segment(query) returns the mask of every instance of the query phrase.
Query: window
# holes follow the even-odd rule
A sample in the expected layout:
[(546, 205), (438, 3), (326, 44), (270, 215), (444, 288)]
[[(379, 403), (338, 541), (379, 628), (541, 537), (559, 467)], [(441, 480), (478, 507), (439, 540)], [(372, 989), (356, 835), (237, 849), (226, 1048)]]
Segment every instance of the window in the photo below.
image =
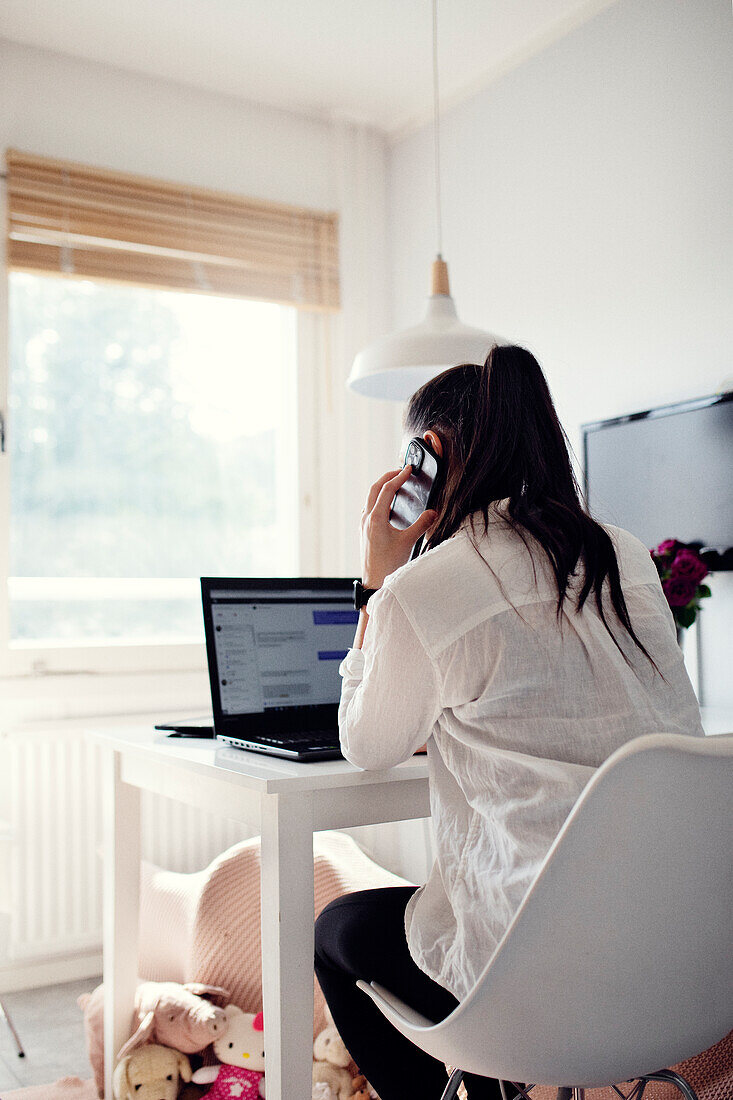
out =
[[(8, 443), (10, 454), (9, 582), (8, 586), (9, 670), (177, 667), (181, 646), (200, 655), (202, 631), (198, 577), (202, 575), (283, 575), (299, 571), (299, 421), (308, 415), (308, 379), (298, 378), (298, 342), (315, 363), (321, 325), (298, 323), (303, 310), (326, 315), (339, 309), (338, 228), (336, 215), (7, 150), (9, 310)], [(145, 646), (155, 645), (155, 666)]]
[(11, 641), (25, 645), (202, 641), (199, 575), (285, 575), (297, 572), (296, 479), (293, 475), (296, 310), (289, 306), (14, 272), (10, 278), (10, 350), (11, 562), (9, 586)]

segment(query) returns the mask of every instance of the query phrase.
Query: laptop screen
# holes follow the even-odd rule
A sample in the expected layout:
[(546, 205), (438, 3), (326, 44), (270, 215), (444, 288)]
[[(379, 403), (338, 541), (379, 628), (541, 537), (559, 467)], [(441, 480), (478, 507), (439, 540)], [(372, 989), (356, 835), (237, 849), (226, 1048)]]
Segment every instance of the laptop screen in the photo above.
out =
[(202, 578), (202, 588), (214, 719), (229, 726), (229, 720), (247, 716), (266, 716), (268, 727), (277, 715), (285, 725), (299, 708), (331, 709), (338, 704), (341, 687), (338, 667), (352, 644), (358, 615), (353, 609), (351, 582), (340, 580), (221, 580)]

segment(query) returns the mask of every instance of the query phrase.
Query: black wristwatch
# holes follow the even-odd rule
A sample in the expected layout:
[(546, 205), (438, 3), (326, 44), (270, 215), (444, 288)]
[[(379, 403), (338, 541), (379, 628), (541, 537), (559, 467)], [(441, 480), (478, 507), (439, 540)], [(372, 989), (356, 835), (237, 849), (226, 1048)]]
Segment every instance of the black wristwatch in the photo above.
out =
[(354, 596), (354, 608), (358, 611), (363, 608), (371, 597), (378, 589), (373, 589), (365, 588), (360, 580), (354, 580), (353, 584)]

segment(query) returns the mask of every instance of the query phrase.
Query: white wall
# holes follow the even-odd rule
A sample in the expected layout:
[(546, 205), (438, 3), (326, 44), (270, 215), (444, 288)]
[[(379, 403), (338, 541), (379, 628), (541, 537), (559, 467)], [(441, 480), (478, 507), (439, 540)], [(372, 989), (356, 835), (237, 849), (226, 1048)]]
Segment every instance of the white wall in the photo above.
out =
[[(733, 301), (733, 144), (730, 139), (733, 102), (733, 23), (728, 0), (622, 0), (446, 115), (441, 128), (444, 207), (444, 254), (449, 263), (454, 295), (463, 321), (492, 329), (531, 348), (544, 366), (563, 422), (577, 448), (581, 423), (712, 392), (733, 386), (731, 355), (731, 308)], [(422, 314), (426, 264), (435, 250), (432, 207), (431, 130), (427, 128), (399, 140), (391, 151), (388, 184), (394, 326), (415, 322)], [(704, 699), (707, 704), (733, 706), (731, 674), (733, 575), (716, 576), (702, 628)]]
[(156, 177), (329, 210), (337, 209), (338, 201), (334, 161), (334, 137), (328, 123), (166, 81), (0, 40), (0, 146)]

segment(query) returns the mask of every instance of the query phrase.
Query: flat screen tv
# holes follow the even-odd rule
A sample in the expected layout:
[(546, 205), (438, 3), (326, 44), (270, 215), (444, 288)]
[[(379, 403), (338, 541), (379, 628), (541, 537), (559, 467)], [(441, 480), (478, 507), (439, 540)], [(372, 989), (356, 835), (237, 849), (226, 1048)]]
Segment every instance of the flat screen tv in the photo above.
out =
[(593, 517), (629, 530), (650, 548), (671, 537), (690, 543), (695, 542), (722, 552), (728, 550), (725, 560), (715, 559), (717, 568), (730, 568), (733, 543), (733, 391), (583, 425), (583, 443), (586, 497)]

